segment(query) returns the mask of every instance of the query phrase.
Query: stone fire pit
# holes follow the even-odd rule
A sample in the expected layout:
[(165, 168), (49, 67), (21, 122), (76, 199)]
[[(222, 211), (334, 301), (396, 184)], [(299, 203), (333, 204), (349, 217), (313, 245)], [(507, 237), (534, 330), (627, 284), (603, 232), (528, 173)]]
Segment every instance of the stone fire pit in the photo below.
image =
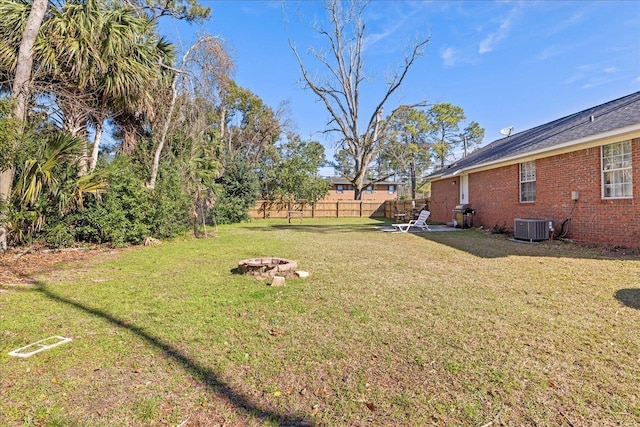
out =
[(298, 266), (296, 261), (282, 258), (270, 257), (263, 257), (261, 258), (257, 258), (247, 259), (239, 261), (237, 271), (241, 274), (250, 274), (258, 277), (267, 278), (274, 278), (275, 276), (288, 277), (290, 278), (297, 277), (296, 271)]

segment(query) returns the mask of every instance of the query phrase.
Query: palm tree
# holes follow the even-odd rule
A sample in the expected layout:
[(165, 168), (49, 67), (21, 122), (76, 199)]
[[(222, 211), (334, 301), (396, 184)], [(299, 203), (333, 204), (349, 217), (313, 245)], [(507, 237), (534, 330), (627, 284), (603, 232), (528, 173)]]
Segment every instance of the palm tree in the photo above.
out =
[(18, 218), (14, 225), (14, 232), (17, 236), (17, 241), (24, 241), (40, 230), (45, 223), (48, 213), (53, 206), (58, 215), (65, 215), (81, 207), (86, 193), (98, 194), (106, 189), (106, 177), (105, 173), (88, 174), (78, 177), (76, 159), (83, 149), (85, 144), (82, 139), (65, 132), (56, 131), (46, 137), (38, 150), (19, 167), (18, 179), (13, 194), (15, 205), (19, 213)]
[[(151, 88), (160, 85), (166, 73), (159, 64), (172, 62), (172, 46), (157, 35), (155, 22), (113, 2), (105, 2), (98, 0), (70, 0), (47, 8), (48, 0), (37, 0), (32, 3), (22, 0), (3, 0), (0, 4), (0, 74), (1, 82), (13, 80), (12, 97), (17, 97), (17, 116), (24, 117), (29, 96), (44, 95), (48, 100), (46, 107), (53, 111), (51, 118), (58, 118), (60, 127), (75, 135), (87, 138), (87, 124), (92, 120), (96, 128), (95, 149), (91, 167), (94, 167), (103, 122), (109, 116), (114, 116), (125, 110), (142, 110), (150, 104)], [(34, 81), (32, 92), (17, 84), (25, 63), (22, 42), (31, 34), (32, 48), (27, 49), (36, 70), (20, 82)], [(0, 176), (0, 197), (9, 198), (13, 176)], [(87, 154), (87, 144), (85, 139), (82, 151), (74, 156), (63, 156), (64, 161), (84, 164)], [(29, 188), (37, 190), (36, 182), (47, 183), (46, 175), (41, 175), (41, 180), (31, 181), (35, 187), (26, 186), (25, 177), (18, 177), (21, 193)], [(32, 178), (34, 170), (43, 170), (34, 163), (22, 171)], [(33, 23), (36, 10), (40, 15), (39, 22)], [(5, 82), (0, 89), (6, 90), (10, 87)]]
[(104, 121), (110, 116), (117, 117), (121, 115), (152, 116), (154, 111), (153, 94), (169, 86), (170, 72), (160, 64), (173, 62), (174, 56), (173, 45), (158, 37), (154, 22), (145, 17), (136, 17), (130, 9), (119, 8), (109, 10), (104, 16), (100, 55), (102, 60), (107, 66), (105, 71), (96, 77), (96, 103), (91, 120), (96, 129), (89, 170), (94, 170), (97, 162), (98, 149)]
[[(114, 117), (128, 110), (134, 114), (139, 111), (150, 112), (152, 95), (160, 85), (168, 86), (166, 71), (160, 64), (173, 62), (173, 46), (157, 35), (155, 22), (145, 16), (138, 16), (134, 10), (121, 5), (93, 0), (73, 0), (51, 8), (49, 18), (43, 23), (41, 34), (36, 41), (34, 51), (39, 73), (36, 77), (40, 93), (48, 94), (57, 111), (60, 127), (74, 135), (87, 136), (87, 124), (92, 123), (95, 127), (93, 168), (104, 120), (109, 116)], [(15, 67), (16, 37), (11, 37), (12, 30), (24, 22), (28, 9), (23, 2), (13, 0), (3, 4), (7, 25), (0, 24), (0, 37), (9, 36), (0, 43), (0, 64), (0, 73), (5, 74), (11, 73)]]
[[(48, 0), (34, 0), (28, 16), (25, 21), (24, 30), (19, 32), (21, 37), (15, 59), (15, 72), (13, 76), (12, 97), (14, 104), (13, 117), (20, 123), (24, 122), (30, 93), (29, 81), (31, 81), (34, 56), (33, 48), (41, 25), (47, 10)], [(10, 163), (8, 167), (0, 169), (0, 249), (5, 250), (7, 246), (5, 222), (7, 217), (4, 207), (4, 201), (9, 199), (16, 165)], [(19, 33), (14, 26), (12, 29), (14, 36)], [(3, 46), (0, 44), (0, 55), (3, 55)], [(4, 13), (0, 9), (0, 16), (4, 17)], [(13, 141), (13, 145), (18, 143)]]

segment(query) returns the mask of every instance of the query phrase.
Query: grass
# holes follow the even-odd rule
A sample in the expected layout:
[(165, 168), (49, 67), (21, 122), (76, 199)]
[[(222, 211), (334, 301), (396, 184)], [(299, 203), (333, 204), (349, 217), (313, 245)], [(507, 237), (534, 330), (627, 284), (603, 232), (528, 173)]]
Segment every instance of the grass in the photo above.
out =
[[(306, 220), (302, 225), (273, 220), (221, 227), (213, 239), (166, 242), (161, 246), (101, 254), (83, 264), (68, 265), (44, 274), (33, 288), (2, 287), (0, 307), (0, 425), (96, 426), (181, 425), (442, 425), (479, 426), (491, 422), (495, 425), (583, 426), (636, 425), (640, 422), (640, 288), (640, 261), (633, 257), (614, 257), (612, 253), (558, 241), (529, 245), (473, 230), (444, 233), (401, 234), (380, 232), (372, 220)], [(255, 279), (231, 273), (239, 260), (259, 256), (278, 256), (297, 260), (301, 269), (311, 272), (310, 279), (287, 279), (287, 287), (273, 288)], [(9, 357), (7, 352), (52, 335), (71, 337), (74, 341), (25, 359)]]

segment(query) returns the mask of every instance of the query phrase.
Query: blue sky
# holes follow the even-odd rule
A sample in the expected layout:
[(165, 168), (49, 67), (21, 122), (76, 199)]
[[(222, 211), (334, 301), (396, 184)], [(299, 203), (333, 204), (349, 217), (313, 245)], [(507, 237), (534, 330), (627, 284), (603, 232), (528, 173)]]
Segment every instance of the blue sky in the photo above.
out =
[[(413, 39), (430, 34), (431, 38), (422, 57), (418, 58), (402, 86), (386, 106), (384, 111), (390, 111), (398, 105), (423, 101), (434, 103), (448, 102), (463, 108), (469, 121), (476, 121), (486, 130), (484, 144), (500, 138), (500, 129), (511, 125), (518, 132), (640, 90), (640, 1), (391, 1), (373, 0), (364, 12), (367, 32), (364, 68), (369, 79), (362, 86), (362, 115), (368, 119), (375, 102), (379, 101), (385, 89), (385, 79), (403, 59), (403, 53)], [(162, 23), (161, 33), (185, 49), (203, 32), (224, 38), (236, 63), (235, 80), (239, 85), (252, 91), (274, 108), (286, 100), (298, 133), (305, 138), (312, 137), (325, 145), (328, 158), (333, 155), (335, 137), (327, 137), (317, 133), (325, 129), (329, 115), (312, 92), (304, 89), (295, 57), (289, 45), (289, 39), (296, 45), (308, 69), (322, 71), (320, 64), (307, 54), (309, 48), (323, 49), (328, 45), (313, 28), (314, 24), (328, 29), (323, 3), (308, 1), (205, 1), (212, 10), (212, 18), (203, 24), (188, 24), (174, 21)]]

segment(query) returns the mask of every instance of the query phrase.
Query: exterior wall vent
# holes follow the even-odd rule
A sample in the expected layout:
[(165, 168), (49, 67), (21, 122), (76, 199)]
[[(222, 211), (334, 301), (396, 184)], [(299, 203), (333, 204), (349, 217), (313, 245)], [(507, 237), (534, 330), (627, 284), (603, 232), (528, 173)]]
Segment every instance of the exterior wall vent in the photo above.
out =
[(516, 218), (514, 221), (514, 238), (520, 240), (526, 240), (530, 242), (536, 241), (549, 240), (550, 238), (550, 233), (553, 229), (553, 221), (549, 219), (521, 218)]

